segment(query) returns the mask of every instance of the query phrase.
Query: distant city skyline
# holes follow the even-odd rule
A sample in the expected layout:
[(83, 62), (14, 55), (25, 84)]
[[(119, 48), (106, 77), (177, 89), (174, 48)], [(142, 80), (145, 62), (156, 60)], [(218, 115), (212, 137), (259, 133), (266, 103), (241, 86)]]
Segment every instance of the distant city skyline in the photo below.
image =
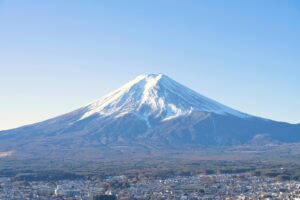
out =
[(123, 85), (141, 74), (163, 73), (201, 94), (243, 112), (279, 121), (294, 123), (300, 123), (300, 83), (299, 79), (300, 73), (300, 1), (232, 1), (177, 1), (57, 1), (5, 1), (0, 1), (0, 92), (0, 130), (8, 129), (37, 122), (66, 113), (92, 102)]

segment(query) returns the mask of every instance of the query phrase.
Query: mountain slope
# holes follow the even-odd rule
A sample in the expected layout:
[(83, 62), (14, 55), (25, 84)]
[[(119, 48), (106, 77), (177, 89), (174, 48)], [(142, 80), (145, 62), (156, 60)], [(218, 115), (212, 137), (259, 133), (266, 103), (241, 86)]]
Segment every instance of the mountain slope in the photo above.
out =
[(119, 117), (128, 113), (133, 113), (145, 120), (150, 116), (164, 120), (167, 120), (196, 111), (210, 112), (220, 114), (230, 114), (241, 117), (251, 117), (249, 116), (209, 99), (193, 91), (178, 83), (166, 76), (161, 74), (155, 75), (156, 74), (145, 75), (139, 76), (135, 79), (122, 87), (87, 107), (87, 112), (83, 115), (81, 120), (94, 114), (98, 114), (104, 116), (114, 115), (115, 117)]
[[(164, 148), (182, 148), (189, 146), (210, 145), (210, 146), (246, 144), (257, 138), (271, 138), (270, 141), (287, 142), (300, 142), (300, 124), (296, 125), (264, 119), (246, 114), (233, 109), (201, 95), (193, 91), (162, 74), (151, 74), (139, 76), (122, 87), (91, 104), (69, 113), (43, 122), (14, 129), (0, 132), (0, 151), (29, 151), (40, 149), (44, 151), (67, 149), (79, 151), (83, 148), (97, 149), (102, 148), (109, 148), (116, 145), (157, 147)], [(257, 137), (262, 135), (267, 137)]]

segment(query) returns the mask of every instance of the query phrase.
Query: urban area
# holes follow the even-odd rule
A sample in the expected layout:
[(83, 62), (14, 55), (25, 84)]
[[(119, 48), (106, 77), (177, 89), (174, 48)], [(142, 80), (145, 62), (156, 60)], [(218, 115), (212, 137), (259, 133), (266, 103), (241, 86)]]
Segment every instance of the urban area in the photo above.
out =
[(174, 199), (178, 200), (217, 199), (300, 199), (300, 181), (278, 181), (277, 179), (254, 176), (250, 174), (221, 174), (219, 175), (176, 176), (175, 177), (163, 179), (143, 178), (129, 178), (124, 175), (118, 176), (108, 177), (104, 179), (100, 179), (94, 178), (90, 180), (77, 180), (43, 181), (18, 181), (4, 177), (0, 178), (0, 199), (33, 200), (55, 199), (56, 200), (70, 199), (81, 200), (126, 200), (132, 199), (136, 200), (149, 199)]

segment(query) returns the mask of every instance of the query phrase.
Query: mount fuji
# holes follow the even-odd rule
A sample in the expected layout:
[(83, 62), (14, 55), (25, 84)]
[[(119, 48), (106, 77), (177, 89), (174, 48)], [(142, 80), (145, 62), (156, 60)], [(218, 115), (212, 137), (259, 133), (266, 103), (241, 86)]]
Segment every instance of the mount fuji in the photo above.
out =
[(38, 123), (0, 132), (0, 151), (27, 152), (33, 152), (40, 148), (47, 152), (62, 149), (79, 150), (87, 147), (93, 149), (109, 148), (116, 145), (132, 147), (137, 146), (161, 148), (183, 148), (193, 146), (227, 146), (249, 144), (257, 140), (265, 140), (269, 142), (286, 143), (293, 143), (300, 142), (300, 124), (292, 124), (274, 121), (250, 115), (236, 110), (203, 96), (162, 74), (150, 74), (139, 76), (113, 92), (86, 106), (69, 113)]

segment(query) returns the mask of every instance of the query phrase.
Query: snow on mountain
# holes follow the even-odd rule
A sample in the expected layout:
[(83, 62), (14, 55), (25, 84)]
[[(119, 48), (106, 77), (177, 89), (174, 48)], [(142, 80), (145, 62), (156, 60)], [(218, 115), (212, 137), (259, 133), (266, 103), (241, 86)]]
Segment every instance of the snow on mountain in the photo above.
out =
[(134, 114), (148, 123), (148, 119), (150, 116), (164, 121), (172, 119), (183, 115), (187, 115), (195, 111), (214, 113), (224, 115), (231, 115), (243, 118), (247, 118), (252, 116), (237, 111), (201, 95), (178, 83), (167, 76), (162, 74), (151, 74), (147, 75), (140, 75), (117, 90), (105, 96), (96, 102), (89, 105), (85, 108), (87, 110), (79, 120), (81, 120), (96, 114), (103, 116), (112, 116), (116, 118), (123, 116), (129, 113)]
[(261, 137), (266, 142), (274, 142), (291, 143), (300, 142), (300, 124), (291, 124), (269, 120), (245, 114), (203, 96), (193, 91), (162, 74), (151, 74), (139, 76), (122, 87), (91, 104), (71, 112), (45, 121), (15, 129), (0, 132), (0, 152), (6, 152), (11, 151), (33, 155), (32, 150), (43, 156), (50, 151), (60, 156), (61, 149), (69, 149), (74, 156), (74, 152), (80, 152), (86, 149), (98, 156), (99, 148), (117, 148), (124, 146), (140, 148), (144, 147), (147, 151), (152, 148), (183, 148), (193, 146), (216, 146), (250, 144), (262, 144)]

